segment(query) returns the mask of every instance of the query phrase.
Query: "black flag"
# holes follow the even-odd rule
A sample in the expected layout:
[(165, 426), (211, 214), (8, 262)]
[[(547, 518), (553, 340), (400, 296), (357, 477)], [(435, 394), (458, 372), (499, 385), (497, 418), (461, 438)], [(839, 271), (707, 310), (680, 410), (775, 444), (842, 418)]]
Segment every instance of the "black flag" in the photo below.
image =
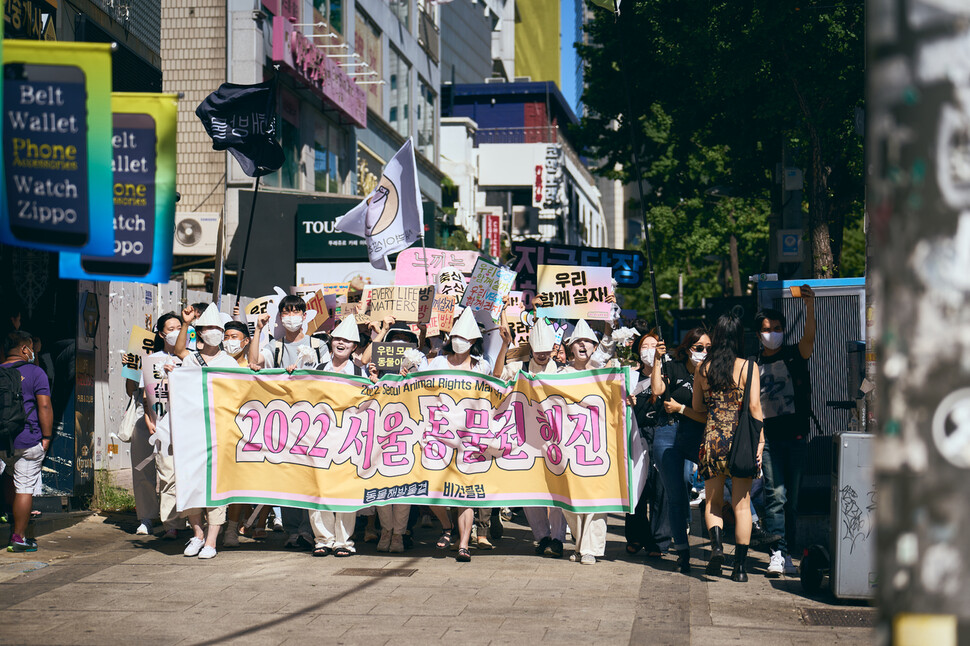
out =
[(213, 148), (217, 150), (229, 150), (249, 177), (259, 177), (274, 172), (282, 166), (284, 159), (282, 148), (276, 140), (275, 118), (276, 114), (276, 101), (275, 80), (271, 79), (260, 84), (248, 85), (224, 83), (198, 106), (196, 113), (202, 122), (207, 133), (213, 139)]

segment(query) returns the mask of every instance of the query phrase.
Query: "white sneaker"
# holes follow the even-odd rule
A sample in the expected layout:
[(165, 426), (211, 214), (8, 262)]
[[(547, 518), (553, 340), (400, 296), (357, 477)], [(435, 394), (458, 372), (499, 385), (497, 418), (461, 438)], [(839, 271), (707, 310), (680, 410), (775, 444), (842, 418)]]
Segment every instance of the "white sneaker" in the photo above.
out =
[(274, 517), (273, 522), (273, 528), (272, 528), (274, 532), (283, 532), (283, 524), (281, 518)]
[(785, 572), (785, 558), (780, 550), (776, 550), (771, 553), (769, 564), (765, 575), (770, 578), (780, 577)]
[(135, 535), (150, 535), (152, 532), (152, 521), (149, 519), (143, 519), (140, 524), (136, 530)]
[(204, 545), (204, 540), (199, 538), (193, 537), (186, 543), (186, 547), (183, 553), (185, 557), (194, 557), (199, 554)]
[(403, 536), (394, 532), (390, 541), (389, 548), (389, 552), (394, 553), (403, 553), (404, 551)]
[(234, 527), (227, 527), (223, 536), (223, 547), (235, 547), (239, 546), (239, 535), (238, 530)]
[(389, 551), (392, 539), (392, 534), (391, 530), (387, 529), (382, 529), (381, 536), (376, 548), (378, 552), (387, 552)]
[(198, 559), (209, 559), (213, 558), (217, 555), (217, 551), (214, 547), (206, 546), (198, 553)]
[(797, 576), (799, 573), (798, 568), (794, 564), (789, 554), (784, 556), (784, 574), (787, 576)]
[(581, 560), (581, 564), (586, 565), (591, 565), (596, 563), (596, 557), (590, 554), (585, 554), (587, 555), (582, 555)]
[(568, 560), (571, 562), (576, 562), (581, 560), (580, 554), (578, 552), (574, 552), (574, 553), (570, 555)]

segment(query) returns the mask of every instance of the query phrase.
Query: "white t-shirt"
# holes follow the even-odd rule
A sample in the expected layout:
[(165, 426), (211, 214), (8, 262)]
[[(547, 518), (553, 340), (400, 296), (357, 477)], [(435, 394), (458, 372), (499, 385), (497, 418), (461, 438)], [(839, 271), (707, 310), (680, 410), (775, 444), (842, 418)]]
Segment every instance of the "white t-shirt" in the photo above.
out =
[(366, 371), (358, 366), (351, 357), (340, 369), (334, 367), (332, 358), (317, 368), (329, 372), (334, 372), (339, 374), (343, 374), (357, 376), (366, 376)]
[[(220, 350), (216, 355), (212, 356), (201, 355), (207, 367), (238, 368), (239, 365), (236, 359), (224, 351)], [(201, 367), (195, 352), (191, 352), (182, 362), (182, 367)]]
[[(266, 368), (287, 368), (292, 365), (296, 365), (297, 369), (312, 369), (320, 363), (327, 363), (330, 359), (330, 353), (324, 341), (319, 341), (319, 357), (316, 349), (312, 348), (311, 337), (305, 335), (301, 340), (289, 344), (282, 339), (272, 340), (265, 346), (261, 350)], [(276, 365), (275, 358), (277, 340), (282, 344), (280, 365)]]
[[(448, 362), (447, 356), (442, 354), (428, 362), (427, 367), (421, 369), (431, 370), (442, 369), (453, 370), (457, 369)], [(472, 367), (468, 370), (484, 374), (491, 374), (493, 368), (490, 362), (484, 357), (476, 360), (475, 357), (472, 357)]]

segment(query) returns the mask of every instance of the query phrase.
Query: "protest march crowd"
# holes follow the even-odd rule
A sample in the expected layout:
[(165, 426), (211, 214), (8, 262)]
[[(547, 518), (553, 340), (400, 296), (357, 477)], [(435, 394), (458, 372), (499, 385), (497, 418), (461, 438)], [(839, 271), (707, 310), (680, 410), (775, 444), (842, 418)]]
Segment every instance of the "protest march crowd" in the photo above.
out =
[[(260, 541), (273, 529), (286, 533), (285, 547), (309, 551), (314, 556), (351, 557), (363, 544), (375, 542), (377, 552), (402, 553), (413, 545), (414, 528), (439, 524), (436, 548), (456, 550), (457, 562), (471, 561), (471, 549), (490, 550), (513, 515), (523, 513), (533, 534), (536, 555), (594, 564), (607, 550), (607, 512), (572, 511), (569, 497), (546, 496), (547, 506), (535, 503), (464, 506), (459, 501), (482, 493), (473, 472), (443, 495), (459, 498), (455, 505), (388, 503), (389, 499), (429, 496), (427, 481), (366, 498), (355, 509), (290, 506), (252, 501), (182, 508), (176, 462), (186, 456), (173, 426), (181, 423), (169, 409), (169, 387), (183, 371), (295, 380), (327, 377), (361, 384), (403, 383), (430, 371), (474, 375), (505, 385), (521, 380), (566, 379), (613, 369), (625, 376), (621, 409), (631, 422), (624, 428), (622, 415), (608, 418), (619, 427), (602, 436), (607, 442), (630, 435), (628, 465), (640, 459), (645, 465), (639, 478), (630, 470), (619, 471), (631, 490), (626, 506), (625, 553), (659, 559), (671, 552), (683, 573), (692, 571), (688, 534), (691, 505), (702, 505), (711, 547), (705, 571), (719, 575), (724, 561), (725, 528), (734, 525), (733, 581), (745, 581), (748, 547), (763, 547), (770, 555), (767, 576), (796, 573), (792, 559), (801, 464), (808, 436), (808, 360), (814, 345), (814, 294), (807, 285), (800, 289), (807, 313), (804, 334), (796, 344), (784, 344), (785, 315), (766, 309), (755, 318), (760, 351), (754, 356), (745, 356), (743, 327), (738, 317), (726, 313), (709, 329), (691, 329), (671, 348), (654, 329), (618, 327), (619, 311), (610, 288), (571, 289), (572, 276), (559, 273), (559, 286), (578, 304), (597, 300), (610, 313), (599, 320), (550, 318), (542, 314), (560, 296), (539, 293), (531, 304), (514, 303), (507, 288), (480, 308), (451, 301), (449, 316), (417, 323), (398, 320), (379, 301), (396, 296), (351, 288), (328, 302), (317, 289), (279, 296), (269, 307), (256, 301), (234, 317), (220, 313), (215, 303), (201, 303), (159, 316), (145, 354), (141, 373), (126, 372), (130, 402), (118, 435), (130, 442), (134, 492), (141, 536), (161, 532), (160, 540), (175, 540), (189, 527), (184, 556), (211, 559), (219, 549), (237, 547), (241, 536)], [(3, 337), (0, 392), (23, 401), (23, 415), (0, 420), (4, 430), (20, 425), (4, 458), (5, 513), (14, 521), (9, 551), (35, 551), (38, 543), (26, 537), (31, 501), (53, 430), (47, 374), (37, 365), (31, 334), (16, 329)], [(234, 431), (243, 452), (253, 446), (241, 424)], [(310, 460), (298, 437), (290, 452)], [(564, 435), (552, 437), (546, 445), (568, 444)], [(588, 406), (587, 398), (577, 397), (572, 406)], [(417, 301), (430, 303), (430, 296), (416, 293)], [(487, 441), (465, 434), (464, 442)]]

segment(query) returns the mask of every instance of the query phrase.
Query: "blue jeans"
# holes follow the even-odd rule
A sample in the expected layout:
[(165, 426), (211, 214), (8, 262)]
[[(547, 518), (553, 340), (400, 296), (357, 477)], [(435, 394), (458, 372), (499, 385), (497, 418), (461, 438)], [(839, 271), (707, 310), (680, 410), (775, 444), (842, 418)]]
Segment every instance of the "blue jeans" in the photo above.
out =
[(762, 457), (764, 485), (766, 500), (764, 526), (767, 532), (781, 536), (781, 541), (771, 548), (787, 554), (796, 542), (797, 505), (808, 442), (804, 440), (782, 440), (778, 438), (767, 440)]
[(681, 451), (673, 446), (677, 430), (677, 424), (656, 427), (653, 444), (654, 458), (660, 469), (660, 474), (667, 497), (667, 512), (675, 550), (688, 548), (687, 530), (690, 512), (688, 494), (690, 472), (689, 463)]

